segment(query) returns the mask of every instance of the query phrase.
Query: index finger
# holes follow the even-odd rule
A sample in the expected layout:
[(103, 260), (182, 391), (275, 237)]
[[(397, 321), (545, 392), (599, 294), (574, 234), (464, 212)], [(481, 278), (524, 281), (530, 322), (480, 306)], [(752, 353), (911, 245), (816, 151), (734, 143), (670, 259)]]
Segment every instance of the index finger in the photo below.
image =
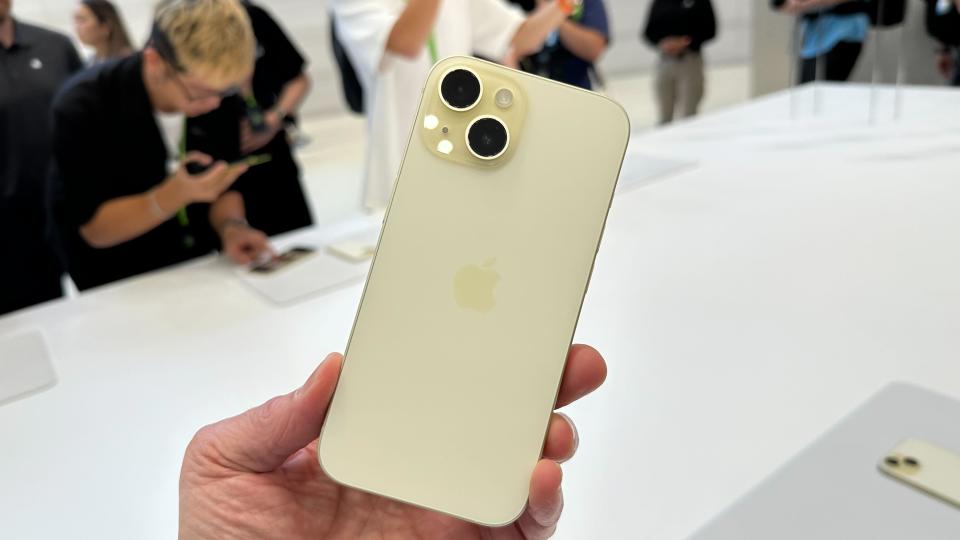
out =
[(605, 380), (607, 373), (607, 366), (599, 352), (587, 345), (573, 345), (569, 352), (556, 403), (556, 408), (561, 408), (575, 401), (597, 389)]
[(197, 151), (190, 151), (184, 156), (182, 161), (183, 163), (194, 162), (198, 163), (204, 166), (210, 165), (213, 161), (212, 157), (204, 153)]

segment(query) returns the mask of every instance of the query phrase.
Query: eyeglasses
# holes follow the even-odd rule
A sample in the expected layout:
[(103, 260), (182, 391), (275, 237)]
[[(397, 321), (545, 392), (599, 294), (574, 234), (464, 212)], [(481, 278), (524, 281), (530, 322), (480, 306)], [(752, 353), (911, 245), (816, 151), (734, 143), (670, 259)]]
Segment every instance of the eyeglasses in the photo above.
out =
[(178, 71), (164, 58), (168, 74), (173, 79), (174, 79), (185, 95), (190, 102), (200, 101), (215, 97), (223, 99), (238, 94), (240, 91), (239, 87), (233, 86), (221, 91), (213, 90), (203, 90), (199, 95), (192, 92)]
[(169, 39), (155, 21), (151, 30), (150, 43), (163, 60), (170, 77), (174, 79), (190, 102), (200, 101), (215, 97), (225, 98), (239, 93), (239, 88), (231, 87), (223, 91), (207, 90), (200, 95), (194, 94), (180, 76), (185, 70), (177, 58), (175, 51)]

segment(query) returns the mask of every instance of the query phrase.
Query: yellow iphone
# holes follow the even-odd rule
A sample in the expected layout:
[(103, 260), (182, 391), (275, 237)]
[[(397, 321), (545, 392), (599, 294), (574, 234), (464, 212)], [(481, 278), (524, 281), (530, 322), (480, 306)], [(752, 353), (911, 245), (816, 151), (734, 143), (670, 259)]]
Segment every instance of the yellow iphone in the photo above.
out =
[(911, 438), (901, 442), (879, 462), (878, 467), (885, 474), (930, 495), (960, 508), (960, 453), (951, 451), (926, 441)]
[(345, 355), (342, 373), (325, 421), (318, 450), (321, 465), (335, 482), (489, 526), (509, 524), (525, 509), (532, 471), (542, 452), (546, 431), (631, 131), (624, 108), (600, 95), (472, 58), (452, 57), (439, 62), (429, 75)]

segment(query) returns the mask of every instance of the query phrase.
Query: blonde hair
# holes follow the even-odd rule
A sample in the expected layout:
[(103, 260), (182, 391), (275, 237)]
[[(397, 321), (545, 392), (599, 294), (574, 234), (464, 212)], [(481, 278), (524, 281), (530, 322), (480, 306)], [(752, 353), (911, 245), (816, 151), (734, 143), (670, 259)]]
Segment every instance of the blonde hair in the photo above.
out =
[(166, 36), (179, 67), (194, 74), (212, 86), (229, 86), (239, 83), (252, 73), (255, 57), (255, 39), (247, 13), (237, 0), (164, 0), (158, 4), (155, 14), (155, 26)]

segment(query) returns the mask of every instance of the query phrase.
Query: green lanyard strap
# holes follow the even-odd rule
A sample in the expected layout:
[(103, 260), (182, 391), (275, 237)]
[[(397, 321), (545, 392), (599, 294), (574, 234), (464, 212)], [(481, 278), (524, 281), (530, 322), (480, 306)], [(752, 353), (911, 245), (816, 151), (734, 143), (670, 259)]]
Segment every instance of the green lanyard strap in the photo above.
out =
[(435, 64), (438, 62), (439, 58), (436, 39), (434, 30), (430, 32), (427, 43), (428, 52), (431, 60), (431, 64)]
[[(190, 226), (190, 221), (185, 207), (181, 207), (176, 214), (178, 222), (181, 227), (185, 229), (183, 239), (183, 244), (186, 249), (192, 248), (195, 244), (195, 239), (187, 228)], [(178, 154), (178, 163), (182, 163), (186, 153), (187, 120), (185, 116), (183, 124), (183, 129), (179, 143)]]

